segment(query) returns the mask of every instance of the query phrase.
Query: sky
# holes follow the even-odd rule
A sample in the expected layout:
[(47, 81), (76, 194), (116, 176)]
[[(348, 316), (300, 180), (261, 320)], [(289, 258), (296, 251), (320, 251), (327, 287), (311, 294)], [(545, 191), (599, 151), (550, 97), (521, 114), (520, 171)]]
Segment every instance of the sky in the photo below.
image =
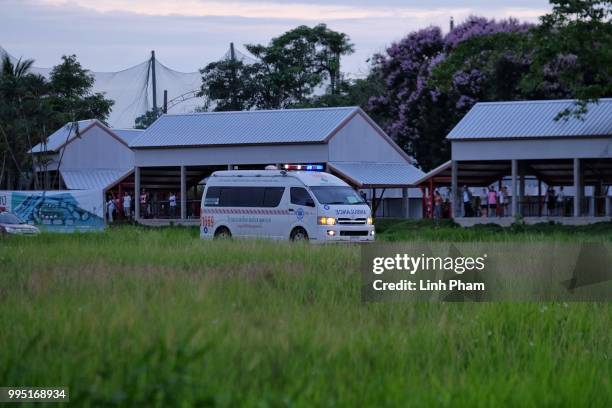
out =
[(470, 14), (500, 19), (513, 16), (523, 21), (536, 22), (538, 17), (551, 10), (547, 0), (380, 0), (376, 1), (356, 0), (269, 0), (263, 1), (239, 0), (0, 0), (0, 45), (13, 56), (34, 59), (37, 67), (49, 67), (57, 64), (63, 54), (76, 54), (83, 66), (93, 71), (118, 71), (143, 62), (154, 48), (158, 59), (168, 67), (185, 72), (193, 72), (224, 55), (233, 41), (241, 52), (245, 43), (267, 43), (271, 38), (299, 25), (313, 26), (323, 21), (332, 29), (348, 34), (357, 52), (343, 59), (343, 70), (357, 77), (365, 75), (368, 67), (367, 59), (374, 53), (383, 51), (391, 43), (400, 39), (409, 32), (432, 25), (437, 25), (447, 32), (451, 15), (458, 24)]

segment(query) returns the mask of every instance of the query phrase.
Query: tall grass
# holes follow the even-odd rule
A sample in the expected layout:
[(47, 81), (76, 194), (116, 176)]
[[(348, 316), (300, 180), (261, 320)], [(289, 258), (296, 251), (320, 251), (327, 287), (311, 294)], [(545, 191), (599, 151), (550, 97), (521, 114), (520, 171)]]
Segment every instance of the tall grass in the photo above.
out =
[[(202, 242), (194, 229), (172, 228), (165, 229), (119, 228), (99, 234), (77, 235), (42, 235), (33, 239), (0, 240), (0, 386), (70, 386), (71, 402), (78, 406), (238, 406), (381, 406), (402, 405), (427, 406), (612, 406), (612, 339), (610, 335), (612, 308), (607, 304), (513, 303), (479, 304), (403, 303), (363, 304), (360, 299), (359, 248), (352, 246), (314, 246), (252, 241)], [(476, 239), (448, 225), (437, 229), (412, 225), (381, 227), (383, 238), (417, 237), (421, 239)], [(557, 238), (611, 240), (607, 233), (592, 236), (561, 232)], [(515, 232), (508, 240), (541, 239), (538, 232)], [(500, 239), (499, 232), (479, 232), (478, 240)]]

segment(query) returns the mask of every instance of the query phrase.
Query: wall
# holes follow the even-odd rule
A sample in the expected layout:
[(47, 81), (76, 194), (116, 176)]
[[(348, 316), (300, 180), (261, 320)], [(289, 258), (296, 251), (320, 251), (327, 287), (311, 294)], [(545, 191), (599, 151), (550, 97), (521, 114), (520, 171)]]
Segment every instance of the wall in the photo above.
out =
[(452, 160), (473, 160), (550, 159), (597, 158), (612, 157), (612, 138), (549, 138), (547, 139), (536, 139), (524, 140), (520, 139), (506, 140), (452, 140)]
[(363, 116), (357, 114), (337, 133), (333, 136), (329, 142), (329, 161), (349, 161), (353, 162), (357, 161), (374, 162), (406, 162), (406, 159), (381, 135), (377, 131)]
[(76, 138), (65, 147), (60, 169), (93, 169), (116, 168), (128, 169), (134, 167), (134, 154), (131, 149), (102, 129), (95, 126), (80, 136), (82, 138)]
[(328, 161), (328, 150), (326, 144), (297, 144), (295, 145), (275, 145), (241, 146), (176, 148), (153, 149), (135, 149), (135, 155), (136, 165), (141, 167), (154, 166), (173, 166), (186, 165), (193, 166), (239, 164), (313, 163), (324, 163)]

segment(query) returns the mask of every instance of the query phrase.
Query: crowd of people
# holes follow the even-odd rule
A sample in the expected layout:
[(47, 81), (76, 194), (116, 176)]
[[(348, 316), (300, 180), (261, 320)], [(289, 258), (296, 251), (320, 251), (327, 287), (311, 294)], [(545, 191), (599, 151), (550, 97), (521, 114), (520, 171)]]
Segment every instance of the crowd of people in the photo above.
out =
[[(480, 195), (474, 194), (465, 184), (461, 191), (461, 196), (463, 208), (463, 217), (502, 217), (508, 215), (509, 196), (507, 188), (503, 186), (496, 191), (491, 185), (488, 189), (484, 187)], [(442, 218), (444, 204), (449, 201), (450, 193), (450, 189), (446, 189), (448, 193), (445, 199), (437, 189), (434, 194), (434, 219)]]
[[(119, 218), (127, 220), (132, 220), (135, 216), (135, 210), (133, 192), (125, 191), (122, 197), (113, 193), (107, 195), (106, 208), (106, 213), (108, 222), (112, 222)], [(143, 218), (150, 218), (154, 215), (151, 194), (142, 189), (138, 199), (138, 203), (140, 207), (140, 216)], [(177, 198), (174, 192), (167, 193), (167, 208), (163, 208), (163, 212), (169, 217), (174, 218), (177, 216)]]
[[(474, 194), (471, 189), (464, 185), (461, 190), (462, 214), (465, 217), (505, 217), (510, 215), (509, 207), (511, 198), (507, 186), (501, 186), (496, 190), (492, 185), (487, 188), (482, 188), (480, 194)], [(568, 212), (568, 203), (562, 185), (558, 192), (552, 187), (549, 186), (542, 200), (546, 203), (546, 215), (551, 216), (566, 216)], [(451, 192), (450, 188), (446, 188), (445, 195), (437, 189), (434, 191), (433, 202), (432, 215), (434, 219), (438, 220), (446, 217), (446, 213), (450, 218), (450, 202)]]

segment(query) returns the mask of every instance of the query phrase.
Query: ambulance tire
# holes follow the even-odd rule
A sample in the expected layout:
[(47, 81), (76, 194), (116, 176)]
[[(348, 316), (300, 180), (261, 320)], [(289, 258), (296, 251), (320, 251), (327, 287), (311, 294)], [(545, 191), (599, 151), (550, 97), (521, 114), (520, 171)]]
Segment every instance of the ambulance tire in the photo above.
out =
[(297, 227), (292, 230), (290, 237), (291, 241), (296, 242), (307, 242), (309, 239), (308, 235), (305, 229), (301, 227)]
[(230, 239), (232, 236), (230, 230), (226, 227), (221, 226), (223, 227), (220, 227), (216, 230), (214, 235), (214, 239)]

